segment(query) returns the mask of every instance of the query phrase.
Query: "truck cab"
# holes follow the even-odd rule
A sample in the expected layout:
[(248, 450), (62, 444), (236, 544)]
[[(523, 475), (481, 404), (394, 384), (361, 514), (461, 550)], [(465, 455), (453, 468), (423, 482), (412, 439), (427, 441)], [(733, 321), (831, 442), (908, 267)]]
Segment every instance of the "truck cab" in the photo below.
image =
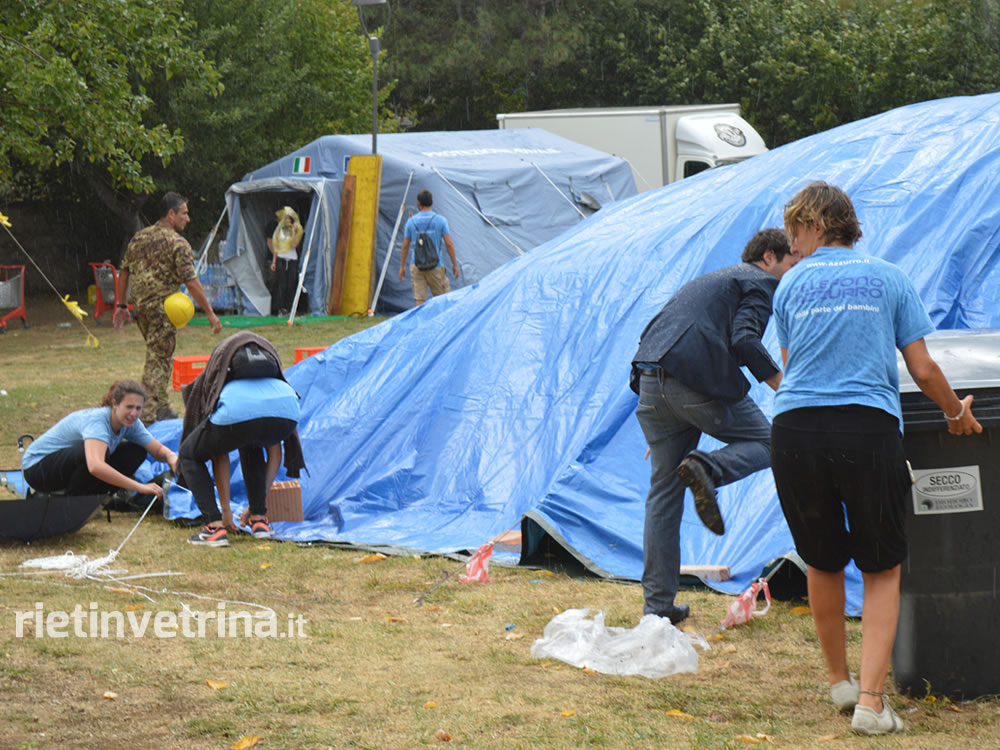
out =
[(704, 170), (738, 162), (768, 150), (761, 137), (740, 115), (729, 112), (706, 114), (692, 114), (679, 117), (675, 125), (676, 155), (676, 165), (671, 182), (691, 176)]

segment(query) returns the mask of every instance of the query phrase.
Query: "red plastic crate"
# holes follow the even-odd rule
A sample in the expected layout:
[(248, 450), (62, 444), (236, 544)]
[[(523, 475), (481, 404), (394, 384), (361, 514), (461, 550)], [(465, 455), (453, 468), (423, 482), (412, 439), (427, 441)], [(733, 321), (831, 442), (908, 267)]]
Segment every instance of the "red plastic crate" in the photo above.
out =
[(205, 367), (209, 360), (209, 355), (187, 355), (183, 356), (176, 356), (172, 359), (174, 360), (172, 380), (173, 390), (179, 391), (182, 385), (192, 382)]
[(323, 346), (301, 347), (296, 348), (294, 362), (297, 363), (306, 358), (322, 351), (328, 348), (328, 344)]

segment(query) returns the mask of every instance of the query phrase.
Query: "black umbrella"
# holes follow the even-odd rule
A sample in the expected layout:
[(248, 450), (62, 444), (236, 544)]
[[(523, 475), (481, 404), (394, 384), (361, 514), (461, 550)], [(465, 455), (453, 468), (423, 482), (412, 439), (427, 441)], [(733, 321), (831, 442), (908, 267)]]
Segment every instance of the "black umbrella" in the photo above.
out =
[(0, 539), (14, 539), (24, 541), (32, 541), (43, 538), (76, 532), (86, 523), (106, 498), (106, 495), (70, 496), (59, 496), (39, 494), (26, 499), (0, 500)]

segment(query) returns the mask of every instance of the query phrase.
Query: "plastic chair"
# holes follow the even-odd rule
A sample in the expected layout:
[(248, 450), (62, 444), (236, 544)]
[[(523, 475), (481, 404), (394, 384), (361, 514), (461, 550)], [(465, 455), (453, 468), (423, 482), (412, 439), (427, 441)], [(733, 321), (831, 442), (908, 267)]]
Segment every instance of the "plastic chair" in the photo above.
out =
[(14, 317), (19, 317), (22, 321), (22, 328), (30, 328), (26, 318), (24, 287), (24, 277), (25, 265), (0, 265), (0, 309), (13, 308), (10, 312), (0, 317), (0, 333), (5, 333), (8, 320)]
[[(109, 262), (90, 262), (89, 265), (93, 268), (96, 290), (96, 309), (94, 315), (94, 319), (98, 325), (102, 325), (100, 318), (104, 311), (109, 310), (114, 314), (118, 301), (118, 273), (114, 265)], [(129, 305), (129, 311), (133, 307)]]

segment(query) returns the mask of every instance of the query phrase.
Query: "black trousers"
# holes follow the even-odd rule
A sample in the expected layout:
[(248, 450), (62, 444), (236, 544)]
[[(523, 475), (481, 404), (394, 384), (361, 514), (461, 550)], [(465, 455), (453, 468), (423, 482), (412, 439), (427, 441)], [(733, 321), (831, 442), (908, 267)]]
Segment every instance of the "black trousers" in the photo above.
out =
[(290, 311), (293, 303), (298, 280), (298, 270), (299, 264), (298, 259), (292, 260), (283, 260), (279, 257), (276, 263), (276, 280), (275, 289), (277, 300), (277, 309), (285, 311)]
[(230, 425), (215, 425), (207, 419), (195, 428), (183, 441), (178, 454), (180, 471), (187, 486), (190, 490), (206, 523), (221, 520), (221, 512), (215, 498), (215, 485), (208, 471), (207, 462), (216, 456), (227, 455), (234, 450), (238, 451), (251, 515), (266, 515), (266, 457), (263, 448), (279, 443), (289, 436), (297, 427), (296, 420), (268, 417), (253, 419)]
[[(28, 485), (38, 492), (53, 492), (64, 491), (71, 496), (99, 495), (116, 491), (118, 488), (99, 479), (90, 473), (87, 467), (84, 442), (77, 445), (49, 454), (30, 467), (24, 470), (23, 476)], [(126, 476), (131, 477), (146, 458), (147, 452), (145, 448), (129, 441), (122, 441), (113, 453), (105, 455), (106, 462), (113, 468)]]

